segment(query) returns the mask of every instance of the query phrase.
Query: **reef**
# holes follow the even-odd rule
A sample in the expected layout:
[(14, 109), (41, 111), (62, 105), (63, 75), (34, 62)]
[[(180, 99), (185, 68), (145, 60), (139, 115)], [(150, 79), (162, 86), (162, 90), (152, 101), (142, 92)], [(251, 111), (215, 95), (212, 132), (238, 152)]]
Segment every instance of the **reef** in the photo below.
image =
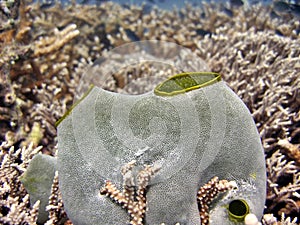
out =
[[(183, 9), (164, 10), (154, 7), (121, 5), (110, 2), (100, 2), (96, 5), (80, 4), (73, 2), (67, 5), (60, 3), (47, 4), (2, 0), (1, 4), (0, 23), (0, 136), (1, 146), (0, 158), (1, 162), (0, 179), (0, 224), (36, 224), (38, 202), (29, 204), (29, 197), (19, 178), (25, 171), (31, 158), (38, 153), (55, 155), (57, 140), (55, 124), (72, 105), (76, 88), (83, 74), (92, 63), (113, 48), (129, 42), (152, 39), (174, 42), (190, 49), (205, 61), (213, 71), (222, 74), (223, 78), (245, 103), (253, 116), (265, 150), (268, 182), (265, 214), (262, 223), (266, 225), (281, 224), (298, 224), (294, 218), (300, 215), (300, 161), (299, 157), (300, 135), (300, 38), (300, 26), (296, 6), (288, 6), (288, 10), (281, 13), (281, 6), (277, 4), (264, 5), (260, 4), (250, 5), (243, 4), (239, 6), (231, 4), (203, 3), (202, 7), (196, 7), (187, 4)], [(158, 74), (166, 72), (166, 68), (152, 68), (149, 64), (144, 64), (138, 69), (132, 66), (113, 75), (105, 86), (109, 91), (122, 92), (128, 82), (154, 70)], [(48, 208), (51, 215), (47, 224), (63, 223), (70, 224), (65, 217), (56, 178), (54, 182)], [(171, 75), (177, 73), (168, 67), (167, 73)]]

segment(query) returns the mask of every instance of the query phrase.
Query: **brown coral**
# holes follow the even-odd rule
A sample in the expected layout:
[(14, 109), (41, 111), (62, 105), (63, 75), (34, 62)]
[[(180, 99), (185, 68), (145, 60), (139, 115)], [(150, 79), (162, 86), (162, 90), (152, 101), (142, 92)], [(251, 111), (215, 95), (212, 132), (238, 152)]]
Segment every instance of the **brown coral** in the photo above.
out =
[[(137, 182), (135, 185), (134, 178), (132, 175), (132, 170), (135, 164), (135, 161), (132, 161), (124, 166), (121, 171), (124, 179), (123, 184), (123, 192), (119, 191), (111, 181), (107, 181), (104, 187), (100, 190), (100, 194), (105, 195), (109, 197), (125, 209), (126, 209), (131, 218), (130, 225), (143, 225), (143, 220), (145, 215), (146, 209), (146, 188), (150, 180), (159, 169), (160, 168), (153, 167), (148, 165), (142, 170), (138, 173), (137, 178)], [(137, 186), (137, 190), (135, 192), (135, 186)]]
[(52, 187), (51, 190), (51, 194), (49, 198), (49, 203), (47, 207), (46, 208), (47, 211), (49, 211), (49, 220), (44, 224), (46, 225), (59, 224), (61, 220), (65, 220), (66, 216), (66, 214), (63, 207), (63, 204), (60, 189), (59, 191), (58, 180), (58, 172), (56, 171), (53, 181)]
[[(287, 161), (285, 154), (284, 156), (278, 149), (272, 156), (266, 160), (267, 166), (268, 178), (267, 182), (268, 186), (267, 202), (268, 206), (267, 212), (272, 212), (275, 208), (280, 212), (277, 214), (281, 215), (282, 213), (287, 214), (299, 214), (299, 207), (297, 201), (300, 197), (298, 192), (300, 191), (300, 175), (299, 168), (296, 166), (294, 161)], [(285, 182), (286, 177), (292, 180), (292, 182)]]
[(56, 28), (54, 31), (54, 36), (48, 37), (40, 37), (34, 44), (33, 48), (34, 50), (33, 57), (36, 57), (47, 54), (57, 51), (67, 43), (79, 34), (79, 31), (75, 28), (77, 28), (76, 24), (71, 24), (67, 26), (67, 27), (60, 31)]
[(294, 160), (297, 165), (300, 166), (300, 144), (294, 144), (290, 143), (287, 139), (283, 139), (278, 141), (278, 144), (282, 149), (290, 158)]
[(235, 188), (237, 188), (237, 184), (233, 181), (221, 180), (220, 181), (218, 177), (213, 177), (213, 178), (201, 187), (200, 188), (198, 192), (197, 197), (199, 207), (199, 211), (201, 220), (201, 225), (208, 225), (209, 223), (209, 206), (210, 204), (216, 196), (220, 193), (231, 190)]

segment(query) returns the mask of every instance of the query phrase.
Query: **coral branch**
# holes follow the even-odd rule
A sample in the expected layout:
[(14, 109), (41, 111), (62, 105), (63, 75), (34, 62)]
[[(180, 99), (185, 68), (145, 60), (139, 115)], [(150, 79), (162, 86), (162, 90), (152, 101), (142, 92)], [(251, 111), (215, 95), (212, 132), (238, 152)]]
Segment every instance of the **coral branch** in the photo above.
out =
[(290, 143), (287, 139), (282, 139), (278, 141), (278, 145), (283, 148), (283, 151), (286, 152), (287, 155), (295, 161), (297, 165), (300, 165), (300, 144), (294, 144)]
[(130, 225), (142, 225), (145, 214), (146, 208), (146, 188), (150, 180), (159, 169), (158, 167), (146, 165), (144, 169), (139, 172), (137, 176), (137, 191), (135, 188), (136, 186), (132, 172), (132, 170), (135, 164), (135, 161), (132, 161), (124, 166), (121, 171), (124, 179), (123, 184), (123, 192), (117, 189), (114, 184), (110, 181), (106, 181), (105, 186), (100, 190), (100, 194), (104, 195), (104, 194), (120, 205), (125, 209), (126, 209), (131, 218)]
[(201, 220), (201, 225), (208, 225), (209, 223), (209, 206), (212, 201), (218, 194), (232, 189), (237, 187), (237, 184), (233, 181), (221, 180), (220, 181), (218, 177), (213, 177), (208, 183), (201, 187), (200, 188), (198, 192), (197, 197), (199, 207), (199, 211)]
[(51, 195), (49, 198), (49, 203), (47, 207), (46, 208), (47, 211), (49, 211), (49, 220), (44, 224), (46, 225), (59, 224), (59, 223), (62, 219), (66, 218), (66, 214), (63, 207), (63, 201), (62, 203), (61, 193), (59, 189), (58, 182), (58, 172), (56, 171), (53, 181), (52, 187), (51, 190)]
[(77, 30), (77, 28), (76, 24), (71, 24), (61, 31), (57, 29), (54, 30), (55, 36), (53, 37), (44, 37), (39, 40), (35, 42), (34, 55), (34, 56), (38, 56), (51, 53), (59, 49), (79, 34), (79, 30)]

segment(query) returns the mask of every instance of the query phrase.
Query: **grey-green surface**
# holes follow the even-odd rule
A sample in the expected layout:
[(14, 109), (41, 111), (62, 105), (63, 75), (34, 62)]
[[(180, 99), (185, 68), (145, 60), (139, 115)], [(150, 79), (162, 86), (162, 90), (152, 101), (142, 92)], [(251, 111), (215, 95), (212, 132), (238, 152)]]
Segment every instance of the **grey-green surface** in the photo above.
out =
[(57, 161), (54, 157), (47, 155), (42, 154), (38, 154), (31, 160), (28, 168), (22, 176), (20, 180), (21, 180), (30, 196), (30, 202), (32, 206), (36, 201), (40, 200), (40, 203), (38, 215), (38, 222), (43, 223), (47, 221), (48, 217), (48, 213), (46, 210), (46, 206), (48, 205), (49, 199), (51, 192), (51, 188), (53, 181), (54, 175), (57, 168)]
[(200, 224), (199, 213), (196, 198), (198, 188), (215, 176), (221, 179), (235, 180), (240, 188), (224, 198), (219, 198), (213, 205), (211, 213), (211, 224), (233, 224), (228, 218), (226, 206), (232, 199), (243, 198), (249, 203), (251, 213), (261, 217), (263, 212), (266, 190), (266, 177), (264, 156), (258, 132), (248, 109), (232, 90), (222, 81), (206, 87), (170, 97), (163, 97), (157, 96), (152, 92), (136, 96), (124, 95), (108, 92), (96, 87), (91, 92), (85, 99), (73, 109), (72, 113), (58, 125), (58, 163), (60, 188), (67, 213), (74, 225), (100, 225), (107, 224), (122, 225), (130, 223), (126, 211), (106, 197), (98, 195), (100, 188), (104, 186), (106, 179), (111, 180), (120, 189), (123, 183), (119, 168), (134, 159), (140, 164), (159, 164), (162, 168), (151, 182), (147, 194), (147, 208), (145, 224), (154, 225), (163, 223), (172, 225), (176, 223), (193, 225)]

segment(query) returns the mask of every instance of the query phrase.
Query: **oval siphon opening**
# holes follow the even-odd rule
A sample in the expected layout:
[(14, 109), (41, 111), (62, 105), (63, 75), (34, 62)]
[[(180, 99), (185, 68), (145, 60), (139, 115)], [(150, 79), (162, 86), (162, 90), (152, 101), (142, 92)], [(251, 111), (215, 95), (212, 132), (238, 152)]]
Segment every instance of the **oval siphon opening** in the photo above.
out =
[(235, 199), (237, 200), (234, 200), (229, 203), (228, 210), (230, 220), (237, 222), (241, 222), (245, 220), (244, 219), (249, 212), (249, 207), (248, 203), (244, 200), (240, 199)]
[(171, 96), (187, 92), (193, 90), (198, 89), (202, 87), (210, 85), (217, 82), (221, 80), (221, 75), (217, 73), (211, 72), (187, 72), (185, 73), (181, 73), (173, 76), (161, 83), (154, 89), (154, 93), (157, 95), (162, 96)]

